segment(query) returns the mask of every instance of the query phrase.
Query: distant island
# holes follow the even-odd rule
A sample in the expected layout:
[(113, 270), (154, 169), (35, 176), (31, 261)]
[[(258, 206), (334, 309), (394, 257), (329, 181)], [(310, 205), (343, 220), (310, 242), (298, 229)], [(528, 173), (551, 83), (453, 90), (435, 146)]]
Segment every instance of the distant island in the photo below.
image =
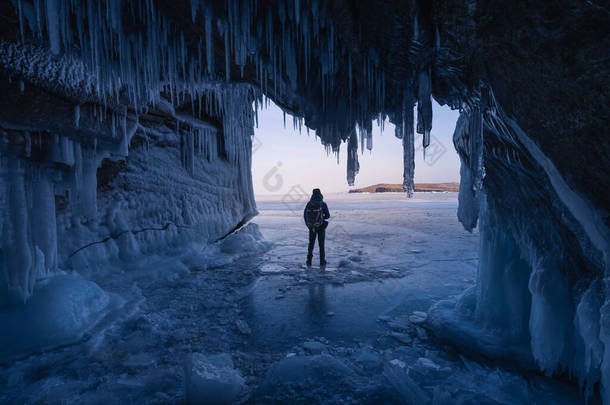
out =
[[(421, 183), (419, 184), (414, 184), (415, 192), (459, 192), (459, 183)], [(370, 193), (393, 192), (403, 192), (403, 184), (387, 184), (383, 183), (361, 188), (349, 190), (350, 193)]]

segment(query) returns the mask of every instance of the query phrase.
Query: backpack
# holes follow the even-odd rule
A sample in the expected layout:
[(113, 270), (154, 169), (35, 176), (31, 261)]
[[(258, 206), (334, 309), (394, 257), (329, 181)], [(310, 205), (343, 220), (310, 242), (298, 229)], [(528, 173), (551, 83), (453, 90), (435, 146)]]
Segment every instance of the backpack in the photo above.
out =
[(311, 229), (315, 229), (319, 228), (323, 225), (324, 219), (324, 213), (323, 209), (322, 204), (308, 204), (305, 214), (305, 220), (307, 227)]

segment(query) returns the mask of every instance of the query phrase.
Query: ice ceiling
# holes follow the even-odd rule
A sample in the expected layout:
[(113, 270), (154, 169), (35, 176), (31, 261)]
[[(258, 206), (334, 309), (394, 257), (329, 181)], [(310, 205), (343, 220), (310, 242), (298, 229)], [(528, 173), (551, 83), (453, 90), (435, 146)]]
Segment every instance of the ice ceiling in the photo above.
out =
[[(357, 149), (372, 148), (371, 120), (388, 116), (404, 146), (404, 190), (413, 192), (414, 131), (423, 134), (423, 147), (428, 145), (432, 120), (431, 97), (461, 111), (453, 140), (462, 160), (459, 219), (468, 230), (480, 225), (482, 238), (479, 277), (471, 298), (473, 323), (495, 331), (509, 331), (506, 346), (527, 344), (538, 366), (548, 372), (568, 368), (593, 390), (597, 381), (610, 388), (610, 330), (605, 277), (609, 267), (608, 208), (610, 204), (608, 109), (610, 27), (608, 6), (596, 1), (515, 4), (505, 1), (302, 1), (10, 0), (0, 4), (0, 87), (0, 123), (4, 196), (0, 200), (5, 215), (2, 221), (4, 290), (24, 300), (33, 293), (36, 280), (56, 268), (76, 266), (69, 253), (103, 231), (166, 222), (195, 224), (211, 241), (255, 214), (250, 173), (250, 139), (257, 109), (265, 95), (298, 118), (297, 126), (306, 125), (334, 152), (346, 141), (348, 150), (348, 183), (358, 171)], [(140, 211), (152, 193), (168, 196), (158, 210)], [(153, 151), (155, 162), (147, 161), (142, 150)], [(115, 248), (119, 255), (131, 245)]]

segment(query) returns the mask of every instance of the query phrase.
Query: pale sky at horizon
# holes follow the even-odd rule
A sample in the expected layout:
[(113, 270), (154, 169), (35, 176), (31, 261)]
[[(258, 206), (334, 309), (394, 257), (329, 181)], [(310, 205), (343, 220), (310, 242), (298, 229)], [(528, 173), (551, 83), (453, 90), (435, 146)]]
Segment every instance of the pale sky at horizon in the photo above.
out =
[[(258, 126), (253, 143), (252, 171), (254, 191), (255, 195), (288, 194), (293, 187), (299, 187), (308, 192), (317, 186), (323, 193), (344, 192), (349, 190), (346, 179), (346, 143), (341, 145), (338, 165), (335, 153), (328, 155), (313, 131), (309, 131), (309, 137), (305, 128), (299, 133), (298, 129), (294, 130), (292, 117), (287, 114), (285, 129), (282, 110), (270, 101), (268, 107), (258, 111)], [(433, 118), (431, 146), (427, 149), (427, 160), (423, 160), (421, 145), (421, 135), (416, 134), (415, 183), (459, 182), (459, 158), (453, 146), (452, 139), (454, 129), (459, 113), (446, 106), (442, 107), (433, 100)], [(358, 150), (360, 170), (356, 176), (355, 188), (364, 187), (379, 183), (402, 183), (403, 164), (402, 141), (394, 137), (394, 126), (386, 120), (383, 132), (379, 126), (373, 123), (373, 152)]]

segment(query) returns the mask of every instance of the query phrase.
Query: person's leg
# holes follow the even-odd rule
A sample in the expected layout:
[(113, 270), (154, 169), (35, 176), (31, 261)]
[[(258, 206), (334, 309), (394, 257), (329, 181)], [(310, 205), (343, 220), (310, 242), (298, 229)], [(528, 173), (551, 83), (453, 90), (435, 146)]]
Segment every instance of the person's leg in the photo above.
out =
[(326, 264), (325, 255), (325, 229), (324, 227), (320, 229), (319, 229), (317, 233), (318, 233), (318, 241), (320, 253), (320, 265), (322, 265)]
[(309, 266), (311, 265), (312, 259), (313, 250), (315, 242), (316, 236), (316, 232), (311, 229), (309, 231), (309, 240), (308, 249), (307, 260), (306, 264)]

